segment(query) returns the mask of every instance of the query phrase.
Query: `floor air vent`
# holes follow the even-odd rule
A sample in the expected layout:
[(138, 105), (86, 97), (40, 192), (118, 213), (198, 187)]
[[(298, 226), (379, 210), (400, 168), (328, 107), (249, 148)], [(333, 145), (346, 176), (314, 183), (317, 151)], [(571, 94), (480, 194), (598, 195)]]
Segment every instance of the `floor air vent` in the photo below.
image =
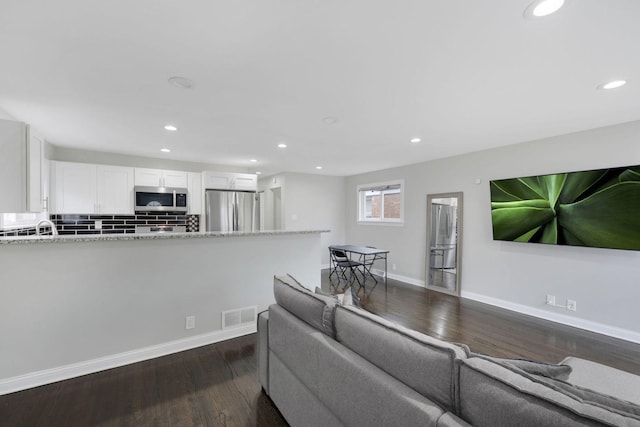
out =
[(255, 323), (257, 318), (257, 306), (251, 306), (222, 312), (222, 329), (234, 328), (244, 326)]

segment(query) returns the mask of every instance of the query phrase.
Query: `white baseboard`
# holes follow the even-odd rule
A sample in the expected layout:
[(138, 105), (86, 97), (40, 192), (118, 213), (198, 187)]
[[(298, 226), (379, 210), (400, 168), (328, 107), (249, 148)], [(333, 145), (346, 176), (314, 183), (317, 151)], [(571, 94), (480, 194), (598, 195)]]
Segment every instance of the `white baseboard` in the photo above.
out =
[(54, 368), (0, 380), (0, 395), (6, 394), (80, 376), (126, 365), (175, 353), (226, 340), (242, 336), (256, 332), (256, 324), (198, 335), (157, 345), (94, 359)]
[[(473, 300), (519, 313), (535, 317), (565, 325), (636, 343), (640, 343), (640, 333), (574, 317), (515, 303), (462, 290), (460, 297)], [(425, 281), (405, 276), (389, 273), (388, 278), (400, 281), (405, 283), (424, 288), (425, 286)], [(372, 273), (384, 277), (384, 271), (375, 269)]]
[(570, 316), (532, 307), (478, 294), (471, 292), (465, 292), (464, 289), (461, 293), (461, 297), (524, 314), (562, 324), (624, 340), (636, 343), (640, 343), (640, 333), (633, 331), (603, 324)]
[[(388, 278), (400, 281), (409, 284), (423, 288), (425, 288), (425, 281), (413, 278), (392, 273), (388, 273)], [(383, 277), (384, 275), (384, 270), (374, 270), (375, 273)]]
[[(424, 288), (426, 283), (422, 280), (415, 279), (407, 276), (404, 276), (391, 273), (388, 273), (388, 278), (400, 281), (416, 286)], [(384, 277), (384, 270), (376, 269), (372, 269), (373, 274), (379, 277)], [(328, 265), (322, 265), (320, 269), (327, 269), (331, 266), (327, 264)]]

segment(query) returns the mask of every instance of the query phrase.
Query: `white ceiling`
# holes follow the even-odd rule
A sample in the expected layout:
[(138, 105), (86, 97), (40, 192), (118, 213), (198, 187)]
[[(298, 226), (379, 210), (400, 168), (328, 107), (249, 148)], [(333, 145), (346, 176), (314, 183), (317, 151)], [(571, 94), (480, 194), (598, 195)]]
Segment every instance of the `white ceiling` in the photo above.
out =
[[(569, 0), (557, 14), (535, 20), (522, 18), (530, 0), (223, 0), (0, 0), (0, 107), (18, 119), (29, 123), (54, 145), (145, 156), (230, 165), (267, 174), (285, 171), (349, 175), (640, 119), (640, 54), (640, 0)], [(172, 76), (185, 76), (196, 82), (192, 90), (177, 89), (166, 82)], [(595, 90), (598, 84), (621, 77), (630, 81), (626, 87), (611, 91)], [(162, 127), (173, 123), (180, 129), (172, 134)], [(340, 119), (329, 126), (321, 119), (330, 116)], [(412, 137), (423, 138), (420, 144), (409, 143)], [(172, 149), (170, 154), (159, 153), (162, 146)], [(275, 147), (282, 141), (289, 145), (285, 150)]]

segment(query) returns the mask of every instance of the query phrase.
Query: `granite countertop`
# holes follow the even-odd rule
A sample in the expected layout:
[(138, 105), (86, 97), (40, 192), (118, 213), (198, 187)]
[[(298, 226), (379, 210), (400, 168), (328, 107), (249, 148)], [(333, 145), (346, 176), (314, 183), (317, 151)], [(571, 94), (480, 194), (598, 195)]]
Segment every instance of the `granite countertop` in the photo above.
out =
[(314, 234), (328, 232), (330, 230), (264, 230), (266, 231), (243, 232), (206, 232), (172, 233), (147, 233), (125, 234), (101, 234), (89, 235), (47, 236), (29, 236), (7, 237), (0, 237), (0, 245), (7, 244), (59, 243), (106, 241), (135, 240), (189, 239), (210, 238), (225, 238), (249, 236), (273, 236), (303, 234)]

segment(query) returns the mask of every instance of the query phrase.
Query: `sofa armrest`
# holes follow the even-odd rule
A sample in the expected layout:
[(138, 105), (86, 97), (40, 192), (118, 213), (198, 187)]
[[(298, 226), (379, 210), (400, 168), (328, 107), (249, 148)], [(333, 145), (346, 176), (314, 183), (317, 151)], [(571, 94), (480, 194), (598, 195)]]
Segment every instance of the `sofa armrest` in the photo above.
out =
[(574, 357), (567, 357), (560, 363), (571, 366), (572, 370), (568, 380), (571, 384), (607, 395), (612, 396), (625, 401), (640, 405), (640, 376), (623, 371), (598, 363)]
[(257, 326), (257, 369), (259, 382), (267, 395), (269, 394), (269, 347), (268, 326), (269, 312), (267, 310), (262, 312), (258, 315)]

